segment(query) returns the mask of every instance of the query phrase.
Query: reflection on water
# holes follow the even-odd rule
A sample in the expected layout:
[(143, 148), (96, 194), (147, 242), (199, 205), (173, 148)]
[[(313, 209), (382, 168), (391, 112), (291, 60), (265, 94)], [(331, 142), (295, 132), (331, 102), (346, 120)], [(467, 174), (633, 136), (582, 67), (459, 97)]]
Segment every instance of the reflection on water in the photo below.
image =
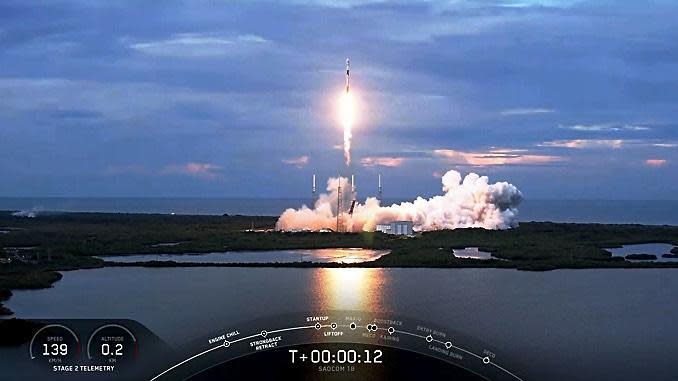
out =
[(104, 256), (98, 257), (107, 261), (123, 263), (153, 261), (173, 261), (183, 263), (265, 263), (316, 262), (327, 263), (331, 262), (342, 263), (358, 263), (375, 260), (389, 252), (385, 250), (374, 250), (358, 248), (338, 248), (334, 249), (290, 250), (252, 251), (240, 251), (218, 252), (199, 254), (194, 253), (184, 254), (139, 254), (119, 256)]
[(331, 249), (298, 250), (302, 255), (307, 256), (308, 260), (319, 262), (330, 262), (353, 263), (358, 263), (375, 260), (389, 252), (385, 250), (374, 250), (359, 248), (335, 248)]
[(320, 295), (318, 309), (323, 310), (349, 310), (382, 311), (388, 310), (383, 302), (389, 279), (384, 269), (380, 268), (323, 268), (316, 271), (314, 279), (314, 287)]
[[(107, 319), (130, 318), (146, 325), (171, 345), (181, 346), (196, 338), (227, 327), (237, 328), (234, 323), (283, 314), (305, 312), (313, 314), (328, 310), (355, 309), (372, 313), (389, 312), (444, 325), (523, 357), (526, 364), (539, 363), (549, 371), (536, 373), (525, 380), (630, 380), (676, 381), (678, 363), (668, 354), (675, 353), (678, 334), (676, 294), (678, 279), (675, 269), (639, 269), (629, 270), (607, 269), (536, 272), (484, 268), (467, 269), (388, 268), (384, 269), (228, 268), (177, 268), (107, 267), (89, 270), (65, 271), (62, 279), (51, 288), (35, 290), (16, 290), (6, 306), (22, 318), (96, 318)], [(628, 361), (628, 353), (633, 353), (635, 361)]]

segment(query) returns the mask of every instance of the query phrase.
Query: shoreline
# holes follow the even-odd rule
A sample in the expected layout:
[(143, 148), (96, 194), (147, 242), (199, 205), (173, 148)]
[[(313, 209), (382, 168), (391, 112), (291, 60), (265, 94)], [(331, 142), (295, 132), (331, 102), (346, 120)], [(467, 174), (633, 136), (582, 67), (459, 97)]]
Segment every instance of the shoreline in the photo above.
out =
[[(340, 268), (501, 268), (525, 271), (547, 271), (559, 269), (642, 268), (678, 268), (678, 260), (669, 262), (631, 262), (615, 256), (603, 249), (633, 244), (662, 243), (678, 246), (678, 226), (658, 225), (525, 222), (516, 228), (504, 230), (489, 230), (474, 228), (422, 232), (411, 238), (372, 232), (354, 233), (272, 232), (278, 217), (262, 216), (218, 216), (106, 213), (67, 213), (39, 215), (33, 218), (15, 217), (9, 212), (0, 212), (0, 226), (12, 228), (10, 233), (0, 235), (0, 257), (12, 258), (11, 263), (0, 263), (0, 315), (11, 313), (2, 303), (12, 297), (12, 290), (50, 287), (62, 277), (60, 271), (106, 267), (203, 267)], [(95, 258), (102, 255), (111, 256), (142, 254), (172, 254), (193, 255), (211, 252), (328, 249), (334, 248), (359, 248), (391, 251), (373, 261), (357, 263), (313, 262), (227, 263), (206, 263), (163, 261), (116, 263)], [(475, 247), (492, 254), (496, 259), (472, 259), (453, 257), (453, 249)]]
[[(120, 262), (105, 261), (99, 266), (86, 266), (59, 270), (49, 271), (51, 278), (48, 283), (42, 282), (25, 287), (0, 288), (0, 321), (9, 320), (2, 317), (20, 318), (15, 316), (13, 311), (7, 307), (3, 303), (10, 300), (15, 290), (33, 290), (50, 288), (64, 277), (63, 272), (82, 270), (120, 267), (165, 268), (283, 268), (310, 269), (328, 268), (409, 269), (444, 269), (448, 270), (461, 269), (492, 269), (534, 272), (543, 272), (561, 270), (636, 270), (659, 269), (678, 269), (678, 262), (640, 262), (618, 261), (617, 267), (603, 264), (599, 266), (568, 266), (554, 267), (546, 265), (542, 266), (536, 265), (523, 267), (512, 265), (499, 266), (502, 260), (487, 260), (467, 259), (468, 263), (451, 265), (385, 265), (377, 265), (371, 262), (353, 263), (321, 262), (282, 262), (260, 263), (208, 263), (164, 261)], [(186, 255), (196, 255), (196, 253), (186, 253)], [(478, 263), (480, 262), (493, 262), (491, 263)]]

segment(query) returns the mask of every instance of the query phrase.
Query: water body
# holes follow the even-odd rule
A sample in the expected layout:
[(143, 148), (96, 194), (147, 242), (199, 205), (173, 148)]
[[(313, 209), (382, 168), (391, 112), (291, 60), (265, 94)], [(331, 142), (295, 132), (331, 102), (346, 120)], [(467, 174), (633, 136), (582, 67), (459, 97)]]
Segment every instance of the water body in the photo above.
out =
[(7, 304), (21, 318), (133, 318), (146, 325), (172, 344), (178, 345), (239, 321), (260, 318), (275, 314), (336, 309), (349, 309), (395, 313), (445, 325), (489, 343), (501, 350), (519, 354), (525, 364), (539, 363), (543, 373), (521, 373), (528, 379), (556, 379), (675, 380), (678, 369), (674, 354), (678, 340), (678, 328), (674, 317), (678, 315), (678, 277), (675, 269), (644, 269), (624, 270), (606, 269), (533, 272), (499, 269), (378, 269), (220, 268), (103, 268), (67, 272), (53, 288), (38, 290), (17, 290)]
[(358, 248), (342, 248), (337, 249), (293, 250), (216, 252), (203, 254), (147, 254), (116, 256), (100, 256), (104, 260), (123, 263), (149, 261), (172, 261), (186, 263), (190, 262), (195, 263), (269, 263), (310, 262), (327, 263), (331, 262), (342, 263), (357, 263), (375, 260), (389, 252), (384, 250), (373, 250)]
[[(278, 215), (287, 208), (297, 208), (303, 204), (310, 205), (310, 199), (193, 198), (14, 198), (0, 197), (0, 210), (99, 212), (130, 213), (154, 213), (199, 214), (220, 215), (224, 213), (250, 215)], [(678, 225), (678, 200), (660, 201), (645, 201), (641, 200), (625, 201), (603, 200), (536, 200), (526, 199), (519, 207), (519, 220), (525, 221), (583, 222), (659, 224)], [(412, 200), (396, 199), (385, 199), (383, 204), (389, 204)]]
[[(676, 258), (663, 258), (662, 254), (669, 254), (674, 246), (670, 244), (656, 243), (649, 243), (647, 244), (642, 244), (624, 245), (620, 248), (606, 248), (606, 250), (614, 256), (624, 257), (631, 254), (653, 254), (657, 256), (657, 262), (667, 262), (678, 261)], [(646, 260), (628, 260), (630, 261), (647, 262)]]

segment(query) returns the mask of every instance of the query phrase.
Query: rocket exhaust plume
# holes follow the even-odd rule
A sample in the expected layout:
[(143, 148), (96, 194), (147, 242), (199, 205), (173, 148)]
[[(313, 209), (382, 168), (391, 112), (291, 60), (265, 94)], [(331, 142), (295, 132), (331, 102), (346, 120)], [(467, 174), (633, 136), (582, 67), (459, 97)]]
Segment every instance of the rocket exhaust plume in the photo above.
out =
[(345, 123), (344, 126), (344, 154), (346, 166), (350, 166), (351, 159), (351, 155), (350, 151), (351, 147), (351, 142), (352, 136), (351, 125)]
[[(514, 185), (504, 182), (490, 184), (487, 177), (471, 173), (463, 179), (458, 171), (450, 170), (442, 178), (442, 189), (445, 194), (426, 199), (419, 197), (411, 202), (405, 202), (382, 207), (379, 200), (373, 197), (367, 198), (364, 204), (357, 203), (352, 215), (343, 214), (342, 230), (349, 232), (374, 231), (377, 224), (400, 220), (412, 221), (415, 231), (425, 231), (473, 227), (479, 227), (489, 229), (505, 229), (517, 226), (517, 207), (522, 199), (522, 194)], [(345, 189), (350, 185), (348, 177), (329, 178), (327, 185), (328, 193), (320, 194), (312, 209), (304, 205), (299, 209), (288, 209), (283, 212), (276, 224), (277, 230), (317, 230), (336, 227), (339, 186)], [(342, 192), (343, 205), (350, 202), (350, 192)]]
[(352, 129), (354, 114), (354, 106), (352, 97), (350, 91), (350, 62), (347, 57), (346, 64), (346, 79), (345, 90), (341, 98), (340, 113), (343, 130), (344, 152), (345, 162), (347, 166), (350, 166), (351, 158), (350, 148), (351, 150)]

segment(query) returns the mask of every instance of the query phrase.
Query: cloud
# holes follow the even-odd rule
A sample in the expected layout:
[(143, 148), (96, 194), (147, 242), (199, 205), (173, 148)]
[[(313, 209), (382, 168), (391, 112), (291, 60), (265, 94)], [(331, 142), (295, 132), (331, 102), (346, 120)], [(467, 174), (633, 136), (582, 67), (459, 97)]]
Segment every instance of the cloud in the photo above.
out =
[[(446, 159), (432, 156), (432, 148), (457, 148), (467, 155), (454, 160), (460, 163), (490, 161), (538, 160), (515, 155), (560, 155), (573, 164), (571, 174), (581, 180), (576, 186), (558, 188), (558, 196), (550, 195), (556, 185), (544, 180), (547, 168), (537, 166), (513, 173), (530, 186), (530, 197), (607, 197), (599, 178), (590, 178), (587, 171), (600, 171), (612, 184), (625, 183), (616, 197), (671, 197), (678, 189), (678, 171), (661, 172), (667, 181), (646, 182), (637, 173), (625, 173), (621, 168), (645, 167), (645, 158), (667, 158), (669, 169), (677, 161), (675, 147), (651, 145), (677, 143), (678, 92), (671, 90), (678, 50), (671, 48), (675, 32), (656, 25), (671, 25), (678, 8), (656, 1), (643, 6), (643, 18), (639, 20), (636, 5), (621, 1), (604, 16), (586, 1), (570, 9), (505, 9), (537, 0), (479, 0), (425, 1), (416, 6), (399, 0), (367, 5), (357, 0), (317, 0), (320, 4), (355, 5), (356, 10), (291, 5), (278, 2), (232, 2), (226, 15), (221, 2), (150, 4), (140, 7), (118, 7), (50, 2), (50, 12), (30, 12), (31, 5), (21, 1), (16, 14), (5, 14), (1, 35), (5, 76), (0, 81), (0, 147), (0, 167), (5, 175), (0, 194), (68, 194), (72, 176), (99, 173), (109, 164), (147, 163), (149, 175), (159, 177), (164, 165), (195, 161), (248, 163), (223, 172), (229, 178), (242, 175), (242, 181), (228, 189), (183, 175), (156, 179), (167, 187), (141, 186), (133, 175), (90, 184), (80, 190), (84, 194), (142, 194), (146, 192), (201, 194), (208, 188), (234, 195), (269, 192), (260, 178), (244, 173), (269, 166), (270, 157), (252, 157), (251, 150), (276, 151), (281, 143), (293, 141), (300, 146), (316, 145), (327, 150), (341, 138), (331, 125), (335, 122), (335, 94), (342, 86), (342, 57), (336, 53), (349, 50), (355, 64), (355, 91), (365, 99), (356, 127), (362, 156), (405, 157), (396, 187), (417, 179), (422, 193), (430, 192), (432, 169), (443, 169)], [(586, 138), (625, 139), (621, 150), (536, 147), (544, 141)], [(530, 148), (529, 152), (487, 153), (492, 144)], [(291, 195), (302, 192), (304, 185), (282, 179), (279, 191)], [(297, 171), (280, 160), (312, 152), (289, 151), (273, 158), (276, 165)], [(401, 149), (423, 150), (425, 157), (409, 157)], [(62, 43), (70, 49), (59, 54), (49, 47)], [(147, 150), (143, 141), (155, 141), (160, 149)], [(48, 172), (55, 180), (33, 181)], [(312, 166), (325, 166), (314, 153)], [(56, 58), (58, 70), (43, 63)], [(379, 45), (380, 55), (368, 54)], [(607, 165), (618, 165), (620, 170), (610, 171)], [(584, 160), (591, 168), (577, 167)], [(647, 139), (642, 147), (635, 138)], [(635, 157), (622, 161), (629, 152)], [(420, 44), (399, 41), (428, 41)]]
[(668, 162), (667, 160), (663, 159), (647, 159), (645, 162), (646, 165), (652, 167), (660, 167), (665, 166)]
[(625, 141), (620, 139), (611, 140), (601, 139), (576, 139), (572, 140), (556, 140), (543, 143), (538, 146), (547, 147), (570, 148), (577, 149), (604, 148), (610, 148), (617, 149), (622, 147), (625, 143)]
[(167, 39), (151, 41), (132, 43), (128, 45), (131, 49), (150, 55), (181, 57), (207, 57), (220, 56), (252, 52), (264, 45), (270, 43), (270, 41), (258, 35), (246, 34), (234, 36), (226, 36), (192, 33), (184, 33), (180, 34), (176, 34)]
[(615, 131), (643, 131), (650, 130), (650, 128), (645, 126), (625, 124), (604, 123), (602, 124), (578, 124), (566, 126), (560, 126), (560, 128), (572, 130), (577, 131), (596, 132)]
[(468, 152), (445, 149), (438, 149), (433, 151), (435, 156), (444, 158), (457, 164), (463, 164), (475, 166), (521, 165), (535, 165), (546, 164), (561, 161), (564, 159), (558, 156), (533, 154), (526, 154), (524, 150), (500, 149), (492, 149), (486, 152)]
[(161, 170), (161, 175), (184, 175), (203, 178), (212, 180), (224, 177), (223, 176), (223, 168), (217, 165), (208, 163), (203, 163), (189, 162), (189, 163), (177, 165), (168, 165)]
[(152, 176), (183, 175), (211, 179), (215, 179), (223, 177), (223, 168), (218, 165), (207, 163), (202, 163), (190, 162), (183, 164), (174, 164), (163, 167), (159, 170), (154, 170), (142, 165), (135, 164), (127, 165), (111, 165), (106, 167), (101, 173), (106, 176), (132, 175), (141, 176)]
[(523, 116), (543, 114), (552, 113), (556, 111), (552, 109), (540, 108), (518, 108), (516, 109), (511, 109), (503, 110), (499, 113), (504, 116)]
[(678, 148), (678, 143), (655, 143), (651, 146), (662, 148)]
[(374, 157), (364, 157), (360, 160), (363, 167), (373, 167), (377, 166), (388, 167), (399, 167), (405, 162), (405, 158), (401, 157), (381, 156)]
[(298, 168), (301, 168), (309, 164), (310, 158), (306, 155), (305, 155), (297, 157), (288, 159), (282, 159), (283, 163), (294, 166)]
[[(44, 116), (53, 120), (60, 116), (59, 120), (77, 121), (71, 117), (79, 113), (68, 112), (55, 115), (55, 110), (86, 110), (87, 114), (80, 111), (78, 121), (91, 123), (124, 122), (134, 119), (136, 123), (146, 122), (155, 126), (164, 125), (163, 130), (170, 128), (179, 128), (195, 132), (195, 110), (208, 110), (204, 122), (212, 124), (228, 118), (233, 122), (246, 123), (253, 128), (269, 128), (270, 124), (293, 123), (297, 126), (309, 125), (315, 121), (313, 112), (301, 109), (295, 103), (305, 104), (319, 96), (313, 91), (288, 94), (286, 100), (290, 104), (281, 104), (279, 93), (272, 92), (226, 91), (165, 85), (151, 82), (105, 82), (85, 80), (73, 80), (62, 78), (0, 78), (0, 94), (6, 95), (0, 104), (0, 116), (29, 116), (33, 118)], [(158, 122), (170, 115), (175, 116), (171, 121)], [(123, 123), (114, 127), (124, 127)]]
[[(409, 3), (416, 4), (421, 4), (433, 7), (438, 10), (442, 11), (447, 10), (454, 10), (459, 11), (459, 9), (470, 8), (470, 9), (489, 6), (511, 8), (542, 7), (565, 7), (577, 4), (577, 0), (532, 0), (510, 1), (497, 0), (491, 1), (484, 0), (440, 1), (437, 2), (428, 0), (410, 0)], [(369, 5), (408, 4), (408, 2), (404, 2), (388, 0), (286, 0), (281, 3), (299, 4), (332, 8), (350, 8)]]

